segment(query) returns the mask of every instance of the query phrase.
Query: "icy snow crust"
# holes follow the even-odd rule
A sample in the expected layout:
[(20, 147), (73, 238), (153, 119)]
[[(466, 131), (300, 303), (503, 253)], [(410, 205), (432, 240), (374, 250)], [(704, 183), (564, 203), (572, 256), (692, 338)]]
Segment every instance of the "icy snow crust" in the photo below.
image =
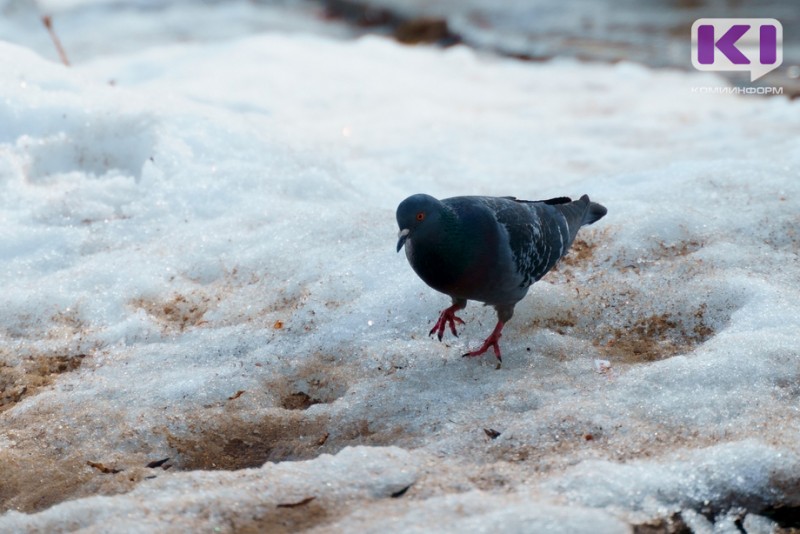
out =
[[(381, 531), (627, 532), (632, 524), (681, 514), (686, 524), (733, 529), (735, 516), (767, 529), (771, 520), (756, 514), (772, 506), (800, 506), (799, 477), (800, 181), (800, 106), (785, 100), (694, 94), (690, 87), (722, 82), (701, 75), (563, 61), (533, 65), (475, 56), (466, 49), (407, 48), (375, 37), (342, 43), (301, 35), (271, 35), (225, 42), (161, 46), (137, 54), (109, 56), (66, 69), (17, 46), (0, 43), (0, 242), (3, 289), (0, 322), (0, 531), (106, 530), (192, 532), (274, 528)], [(490, 358), (462, 359), (494, 326), (493, 310), (471, 304), (459, 337), (437, 342), (426, 335), (447, 298), (423, 286), (396, 247), (395, 206), (417, 191), (434, 195), (491, 194), (536, 198), (587, 193), (610, 209), (607, 218), (583, 232), (571, 256), (531, 290), (504, 332), (502, 370)]]

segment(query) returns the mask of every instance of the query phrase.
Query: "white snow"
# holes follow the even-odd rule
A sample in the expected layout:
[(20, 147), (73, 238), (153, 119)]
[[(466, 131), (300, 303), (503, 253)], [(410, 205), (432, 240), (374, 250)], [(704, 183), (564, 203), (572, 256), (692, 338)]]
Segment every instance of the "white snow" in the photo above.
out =
[[(634, 64), (524, 63), (478, 55), (465, 48), (406, 47), (375, 36), (349, 41), (295, 31), (173, 42), (167, 34), (140, 51), (127, 46), (87, 55), (69, 69), (18, 45), (0, 41), (0, 271), (0, 531), (106, 530), (109, 524), (130, 532), (313, 528), (322, 531), (470, 531), (625, 532), (634, 524), (679, 516), (687, 525), (726, 531), (740, 518), (756, 532), (774, 526), (764, 512), (777, 505), (798, 506), (800, 330), (800, 106), (790, 100), (693, 93), (692, 88), (723, 83), (707, 75), (648, 69)], [(580, 232), (585, 246), (533, 288), (503, 333), (504, 367), (495, 371), (493, 358), (462, 359), (494, 326), (493, 310), (472, 304), (462, 314), (461, 337), (438, 342), (426, 334), (448, 299), (425, 286), (396, 252), (394, 208), (417, 191), (441, 196), (491, 194), (536, 198), (587, 193), (610, 209), (607, 218)], [(144, 466), (167, 457), (169, 469)]]

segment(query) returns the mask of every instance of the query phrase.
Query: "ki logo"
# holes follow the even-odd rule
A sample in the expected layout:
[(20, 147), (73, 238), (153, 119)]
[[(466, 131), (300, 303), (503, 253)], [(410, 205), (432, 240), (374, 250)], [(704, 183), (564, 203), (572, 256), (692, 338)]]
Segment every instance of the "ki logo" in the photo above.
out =
[(695, 68), (702, 71), (749, 71), (751, 82), (754, 81), (780, 66), (783, 60), (782, 42), (783, 38), (783, 28), (778, 20), (770, 18), (703, 18), (695, 21), (691, 28), (692, 44), (692, 63)]

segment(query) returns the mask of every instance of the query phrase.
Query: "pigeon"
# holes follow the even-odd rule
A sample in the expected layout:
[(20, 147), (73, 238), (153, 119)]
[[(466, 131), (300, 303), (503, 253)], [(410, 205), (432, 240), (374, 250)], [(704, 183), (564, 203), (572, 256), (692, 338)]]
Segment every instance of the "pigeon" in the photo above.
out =
[(567, 253), (580, 227), (594, 223), (606, 215), (607, 209), (584, 195), (576, 201), (563, 197), (540, 201), (520, 200), (514, 197), (462, 196), (439, 200), (427, 194), (415, 194), (402, 201), (397, 208), (396, 216), (399, 228), (397, 252), (404, 247), (408, 261), (415, 272), (428, 286), (451, 297), (452, 305), (442, 311), (429, 335), (436, 333), (441, 342), (446, 326), (457, 337), (456, 323), (464, 325), (464, 321), (455, 314), (472, 300), (493, 306), (497, 313), (497, 324), (481, 347), (462, 356), (480, 356), (492, 347), (499, 364), (502, 360), (499, 342), (504, 325), (512, 318), (515, 306), (527, 293), (531, 285), (543, 277)]

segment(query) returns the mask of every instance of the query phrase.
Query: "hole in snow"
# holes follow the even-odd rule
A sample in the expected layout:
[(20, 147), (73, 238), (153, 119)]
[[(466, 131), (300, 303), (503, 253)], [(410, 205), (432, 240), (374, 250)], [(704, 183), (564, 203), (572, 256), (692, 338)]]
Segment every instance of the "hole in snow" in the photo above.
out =
[(275, 397), (276, 405), (288, 410), (305, 410), (314, 405), (332, 403), (345, 394), (348, 388), (347, 374), (334, 365), (331, 357), (322, 353), (314, 353), (309, 359), (265, 383), (265, 389), (271, 392)]
[(176, 467), (185, 470), (203, 469), (230, 470), (261, 466), (266, 462), (294, 461), (310, 459), (324, 453), (333, 454), (348, 446), (397, 444), (409, 439), (412, 433), (399, 425), (386, 423), (382, 418), (374, 417), (369, 409), (355, 409), (351, 406), (339, 405), (334, 402), (347, 393), (348, 383), (346, 379), (353, 372), (333, 364), (325, 354), (309, 355), (309, 360), (281, 374), (265, 384), (264, 388), (274, 396), (273, 407), (242, 411), (241, 405), (227, 404), (222, 412), (217, 408), (201, 408), (180, 428), (171, 428), (166, 431), (167, 441), (178, 453)]
[(310, 397), (308, 394), (301, 391), (301, 392), (292, 393), (284, 397), (281, 403), (281, 406), (286, 409), (293, 410), (305, 410), (313, 405), (321, 403), (322, 402), (318, 399)]
[(689, 238), (685, 241), (655, 246), (652, 254), (632, 267), (614, 255), (619, 247), (609, 243), (611, 229), (588, 231), (576, 240), (570, 253), (546, 280), (558, 289), (543, 292), (535, 285), (531, 291), (532, 297), (541, 299), (528, 312), (532, 318), (521, 328), (524, 333), (533, 329), (547, 329), (564, 336), (572, 336), (592, 343), (608, 359), (614, 362), (637, 363), (655, 361), (690, 352), (697, 346), (706, 342), (729, 323), (731, 315), (741, 306), (741, 297), (733, 297), (722, 283), (698, 288), (690, 286), (694, 279), (704, 279), (710, 268), (692, 254), (703, 246), (698, 239)]
[(639, 317), (631, 317), (630, 322), (619, 328), (613, 328), (604, 343), (600, 343), (600, 347), (604, 353), (615, 356), (618, 361), (633, 363), (659, 360), (691, 351), (694, 347), (708, 340), (715, 333), (705, 318), (708, 312), (707, 305), (701, 304), (698, 308), (686, 314), (676, 315), (667, 312)]
[[(307, 410), (311, 405), (332, 403), (346, 392), (346, 387), (340, 380), (333, 376), (327, 376), (322, 372), (317, 371), (307, 367), (301, 369), (295, 379), (289, 378), (290, 391), (282, 395), (280, 406), (290, 410)], [(285, 389), (278, 384), (273, 384), (271, 388), (280, 390)]]
[(180, 455), (178, 462), (180, 468), (187, 470), (201, 469), (206, 470), (231, 470), (261, 466), (267, 461), (301, 460), (317, 457), (327, 440), (328, 418), (325, 414), (307, 418), (304, 412), (286, 411), (282, 413), (271, 412), (253, 419), (238, 416), (224, 416), (190, 423), (190, 434), (181, 436), (168, 433), (168, 442)]
[(383, 427), (367, 419), (298, 410), (274, 409), (246, 415), (214, 412), (202, 410), (187, 422), (187, 432), (166, 431), (166, 435), (169, 445), (177, 451), (176, 467), (183, 470), (234, 470), (261, 466), (267, 462), (294, 461), (312, 459), (324, 453), (333, 454), (348, 446), (363, 445), (388, 445), (396, 443), (408, 434), (400, 427)]

